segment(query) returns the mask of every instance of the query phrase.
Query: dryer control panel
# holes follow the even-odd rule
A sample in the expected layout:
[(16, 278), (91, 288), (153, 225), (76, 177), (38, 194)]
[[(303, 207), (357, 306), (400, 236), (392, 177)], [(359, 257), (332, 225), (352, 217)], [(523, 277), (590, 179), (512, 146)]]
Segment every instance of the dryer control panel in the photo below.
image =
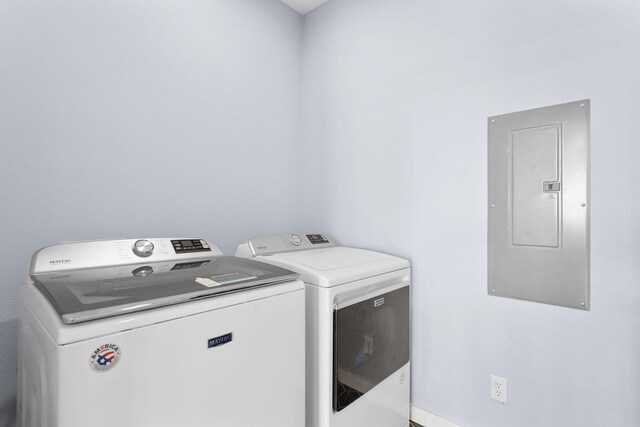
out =
[(287, 234), (258, 237), (252, 238), (246, 243), (239, 246), (236, 252), (236, 256), (247, 257), (251, 257), (259, 255), (266, 255), (275, 253), (286, 252), (301, 250), (315, 249), (323, 247), (330, 247), (335, 245), (325, 234), (316, 234), (293, 233)]
[(305, 236), (309, 239), (310, 243), (314, 245), (320, 244), (329, 243), (329, 240), (324, 236), (320, 234), (309, 234)]

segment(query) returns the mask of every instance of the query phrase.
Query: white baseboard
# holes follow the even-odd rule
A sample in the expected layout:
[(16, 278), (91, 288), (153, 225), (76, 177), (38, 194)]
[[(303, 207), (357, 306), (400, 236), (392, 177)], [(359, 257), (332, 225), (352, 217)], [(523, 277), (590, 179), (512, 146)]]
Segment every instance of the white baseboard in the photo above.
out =
[(411, 420), (416, 422), (420, 424), (425, 427), (461, 427), (461, 426), (432, 413), (424, 410), (415, 406), (411, 405)]

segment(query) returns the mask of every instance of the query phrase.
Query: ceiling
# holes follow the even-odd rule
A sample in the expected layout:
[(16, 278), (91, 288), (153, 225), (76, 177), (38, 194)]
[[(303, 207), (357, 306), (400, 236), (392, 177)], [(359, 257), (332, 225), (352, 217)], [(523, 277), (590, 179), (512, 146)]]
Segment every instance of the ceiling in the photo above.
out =
[(315, 9), (321, 5), (327, 2), (329, 0), (279, 0), (300, 14), (303, 15)]

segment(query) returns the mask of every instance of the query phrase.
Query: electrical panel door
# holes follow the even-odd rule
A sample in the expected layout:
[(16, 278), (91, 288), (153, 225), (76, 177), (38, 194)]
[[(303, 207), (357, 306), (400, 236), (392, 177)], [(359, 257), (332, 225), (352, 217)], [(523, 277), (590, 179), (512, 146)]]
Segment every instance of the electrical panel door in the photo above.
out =
[(588, 99), (575, 102), (491, 117), (488, 122), (488, 295), (514, 298), (588, 310), (590, 306), (589, 294), (589, 147), (590, 103)]

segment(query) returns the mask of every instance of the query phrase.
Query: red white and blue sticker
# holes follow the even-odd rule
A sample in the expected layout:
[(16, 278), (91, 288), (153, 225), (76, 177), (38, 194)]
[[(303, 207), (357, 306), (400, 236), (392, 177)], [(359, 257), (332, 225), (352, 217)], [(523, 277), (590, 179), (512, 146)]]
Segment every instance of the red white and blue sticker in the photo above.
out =
[(102, 345), (95, 350), (90, 357), (89, 364), (92, 370), (99, 372), (106, 372), (114, 368), (120, 360), (121, 354), (119, 346), (115, 344), (108, 343)]

